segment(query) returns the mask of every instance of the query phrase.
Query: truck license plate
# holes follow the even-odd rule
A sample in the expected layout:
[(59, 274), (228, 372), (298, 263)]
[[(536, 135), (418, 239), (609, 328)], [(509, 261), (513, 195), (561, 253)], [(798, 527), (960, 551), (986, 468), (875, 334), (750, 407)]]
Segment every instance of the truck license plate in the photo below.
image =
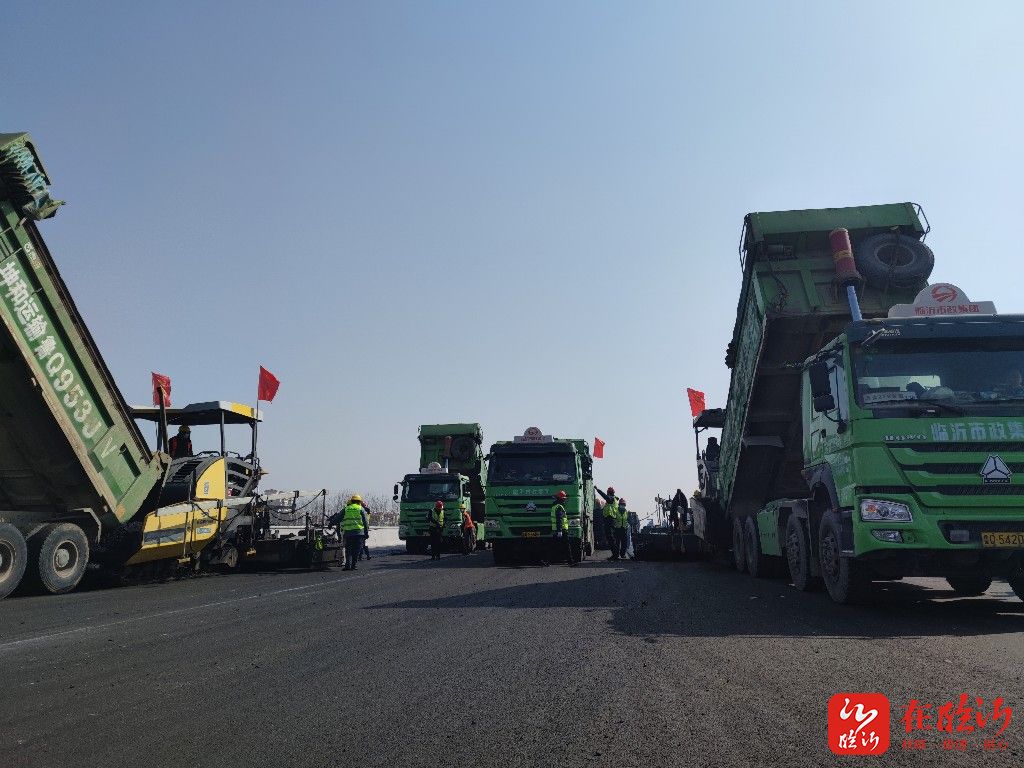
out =
[(1024, 532), (982, 532), (981, 537), (983, 547), (1012, 548), (1024, 548)]
[(531, 538), (540, 536), (540, 533), (536, 531), (527, 531), (522, 534), (523, 537)]

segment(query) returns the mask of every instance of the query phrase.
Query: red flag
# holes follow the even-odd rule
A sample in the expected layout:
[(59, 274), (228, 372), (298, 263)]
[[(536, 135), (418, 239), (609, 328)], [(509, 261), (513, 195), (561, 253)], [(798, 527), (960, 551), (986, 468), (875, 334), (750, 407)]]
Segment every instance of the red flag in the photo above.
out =
[(604, 458), (604, 452), (605, 442), (595, 436), (594, 443), (593, 458)]
[(703, 392), (695, 390), (691, 388), (687, 388), (687, 393), (689, 401), (692, 417), (697, 417), (706, 409), (705, 400), (705, 396)]
[(280, 382), (274, 375), (262, 366), (260, 366), (258, 393), (258, 400), (269, 402), (273, 400), (279, 388)]
[(152, 379), (152, 400), (153, 406), (160, 407), (162, 394), (163, 404), (165, 408), (171, 407), (171, 401), (170, 397), (171, 391), (171, 377), (151, 371)]

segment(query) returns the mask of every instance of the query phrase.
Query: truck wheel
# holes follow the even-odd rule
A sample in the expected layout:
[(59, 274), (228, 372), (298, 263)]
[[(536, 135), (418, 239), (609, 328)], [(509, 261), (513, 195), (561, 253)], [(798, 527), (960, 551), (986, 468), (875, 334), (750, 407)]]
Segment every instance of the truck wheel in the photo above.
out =
[(816, 589), (819, 581), (811, 574), (811, 555), (808, 534), (802, 520), (791, 514), (787, 521), (786, 530), (786, 555), (791, 580), (795, 588), (801, 591), (810, 591)]
[(896, 287), (912, 288), (925, 282), (931, 273), (934, 266), (934, 254), (928, 246), (912, 237), (900, 234), (881, 233), (867, 238), (854, 249), (857, 268), (870, 285), (877, 288)]
[(33, 539), (39, 542), (36, 554), (39, 580), (44, 588), (52, 594), (62, 594), (71, 591), (77, 586), (85, 572), (89, 557), (89, 542), (83, 530), (71, 522), (47, 526)]
[(758, 578), (764, 578), (768, 576), (768, 563), (760, 548), (760, 542), (756, 524), (753, 517), (747, 517), (744, 526), (744, 543), (747, 569), (751, 576)]
[(579, 563), (583, 561), (584, 557), (584, 550), (582, 541), (578, 539), (570, 539), (569, 544), (570, 552), (570, 556), (573, 560), (573, 562)]
[(732, 522), (732, 555), (734, 568), (739, 572), (745, 572), (747, 568), (747, 563), (744, 545), (745, 534), (743, 521), (738, 517), (733, 517)]
[(1024, 574), (1010, 577), (1008, 580), (1009, 585), (1018, 598), (1024, 601)]
[(505, 545), (496, 541), (492, 543), (492, 550), (494, 562), (495, 565), (507, 565), (509, 562), (509, 554)]
[(841, 556), (840, 536), (838, 522), (834, 512), (830, 511), (823, 516), (819, 530), (819, 549), (821, 573), (826, 588), (833, 601), (840, 604), (851, 604), (861, 601), (864, 597), (869, 583), (863, 571), (863, 566), (852, 558)]
[(0, 599), (4, 598), (17, 588), (25, 572), (28, 559), (27, 545), (21, 532), (11, 524), (3, 523), (0, 527)]
[(425, 549), (420, 542), (411, 540), (406, 540), (406, 553), (416, 555), (425, 554)]
[(987, 576), (967, 576), (965, 577), (950, 577), (946, 579), (949, 585), (958, 596), (979, 596), (983, 594), (988, 590), (992, 583), (993, 579)]

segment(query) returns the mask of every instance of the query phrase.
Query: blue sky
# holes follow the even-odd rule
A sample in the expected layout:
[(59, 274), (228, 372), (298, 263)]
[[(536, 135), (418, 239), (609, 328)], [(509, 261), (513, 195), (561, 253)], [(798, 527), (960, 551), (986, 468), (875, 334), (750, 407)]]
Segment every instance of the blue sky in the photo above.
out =
[(685, 386), (705, 389), (709, 405), (723, 404), (729, 378), (723, 362), (741, 280), (736, 250), (743, 214), (753, 211), (914, 200), (926, 206), (937, 263), (934, 279), (956, 281), (974, 298), (993, 299), (1002, 311), (1020, 311), (1021, 108), (1023, 4), (1015, 3), (731, 3), (221, 2), (44, 4), (14, 0), (6, 5), (0, 130), (32, 132), (65, 208), (40, 228), (127, 400), (146, 403), (151, 369), (172, 375), (175, 404), (206, 399), (252, 400), (260, 363), (283, 381), (260, 436), (270, 486), (384, 489), (416, 465), (418, 423), (480, 421), (488, 441), (508, 438), (535, 424), (555, 435), (605, 439), (608, 457), (597, 465), (597, 483), (614, 485), (642, 512), (656, 493), (696, 484)]

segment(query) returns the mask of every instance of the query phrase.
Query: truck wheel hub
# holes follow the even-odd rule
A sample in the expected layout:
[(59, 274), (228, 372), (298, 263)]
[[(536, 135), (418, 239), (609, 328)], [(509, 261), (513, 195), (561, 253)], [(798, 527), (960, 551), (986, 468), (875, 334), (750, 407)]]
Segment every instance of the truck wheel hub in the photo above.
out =
[(13, 568), (14, 554), (13, 547), (7, 542), (0, 542), (0, 578)]
[(55, 570), (60, 571), (68, 570), (73, 568), (77, 561), (77, 549), (69, 542), (65, 542), (56, 548), (53, 558), (53, 562)]

